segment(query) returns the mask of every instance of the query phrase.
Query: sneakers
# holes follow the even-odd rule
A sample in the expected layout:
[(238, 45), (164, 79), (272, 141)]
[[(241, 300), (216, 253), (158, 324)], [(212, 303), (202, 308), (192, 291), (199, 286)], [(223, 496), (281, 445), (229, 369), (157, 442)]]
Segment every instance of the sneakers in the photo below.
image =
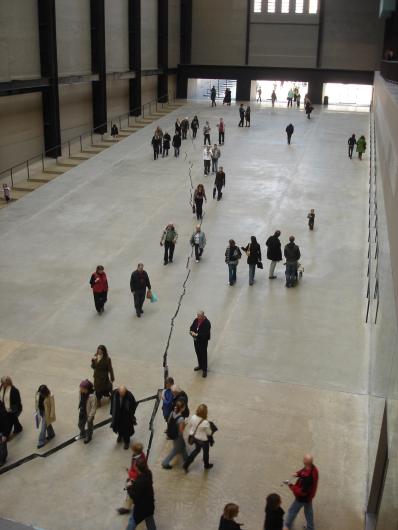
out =
[(166, 465), (162, 464), (162, 468), (166, 470), (171, 470), (172, 468), (172, 466), (170, 465)]
[(204, 468), (207, 470), (213, 468), (213, 464), (207, 464), (209, 465), (205, 465)]

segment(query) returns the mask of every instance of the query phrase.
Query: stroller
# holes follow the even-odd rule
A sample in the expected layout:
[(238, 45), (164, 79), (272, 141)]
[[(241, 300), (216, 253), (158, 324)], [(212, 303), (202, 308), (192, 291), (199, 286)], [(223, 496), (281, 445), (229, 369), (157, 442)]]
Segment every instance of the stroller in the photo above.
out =
[[(304, 268), (300, 262), (297, 262), (296, 272), (294, 280), (292, 284), (288, 286), (292, 287), (296, 286), (300, 278), (301, 280), (302, 276), (303, 278)], [(284, 263), (284, 264), (286, 268), (286, 263)]]

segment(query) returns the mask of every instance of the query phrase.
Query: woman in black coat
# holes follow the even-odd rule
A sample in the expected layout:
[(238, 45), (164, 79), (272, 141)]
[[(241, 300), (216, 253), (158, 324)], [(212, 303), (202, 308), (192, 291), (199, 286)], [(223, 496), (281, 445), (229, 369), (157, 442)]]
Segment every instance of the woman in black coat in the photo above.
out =
[(19, 421), (19, 417), (23, 409), (19, 390), (14, 386), (10, 377), (8, 376), (1, 377), (0, 398), (4, 404), (8, 419), (8, 434), (4, 433), (8, 438), (12, 431), (16, 434), (20, 433), (23, 429), (23, 428)]
[(136, 425), (135, 410), (136, 412), (137, 405), (136, 401), (132, 393), (123, 385), (113, 391), (111, 399), (111, 408), (110, 413), (112, 417), (111, 423), (111, 427), (116, 434), (118, 434), (117, 442), (120, 443), (123, 439), (124, 445), (124, 449), (129, 449), (130, 443), (130, 438), (135, 432), (134, 426)]
[(170, 148), (170, 144), (171, 138), (167, 131), (164, 135), (163, 138), (163, 153), (162, 157), (168, 156), (168, 152)]
[(281, 243), (279, 239), (281, 233), (278, 229), (274, 234), (274, 235), (269, 237), (266, 242), (267, 250), (267, 259), (271, 261), (269, 272), (269, 279), (275, 279), (276, 277), (274, 273), (277, 262), (281, 261), (282, 259)]
[(255, 236), (251, 236), (251, 242), (245, 247), (241, 247), (244, 252), (246, 253), (247, 257), (247, 262), (249, 266), (249, 285), (253, 285), (254, 281), (256, 267), (261, 260), (261, 250), (260, 246), (257, 241)]
[(285, 512), (281, 507), (281, 498), (278, 494), (274, 493), (269, 495), (266, 499), (265, 518), (264, 526), (264, 530), (283, 530), (283, 517)]
[(233, 503), (228, 503), (224, 508), (223, 514), (220, 519), (219, 530), (240, 530), (242, 524), (237, 523), (235, 520), (239, 513), (239, 506)]
[(151, 471), (149, 470), (145, 461), (139, 460), (136, 464), (136, 469), (138, 473), (138, 476), (131, 491), (131, 496), (134, 503), (134, 507), (126, 529), (127, 530), (135, 530), (136, 526), (145, 521), (148, 530), (156, 530), (154, 518), (155, 505), (152, 475)]

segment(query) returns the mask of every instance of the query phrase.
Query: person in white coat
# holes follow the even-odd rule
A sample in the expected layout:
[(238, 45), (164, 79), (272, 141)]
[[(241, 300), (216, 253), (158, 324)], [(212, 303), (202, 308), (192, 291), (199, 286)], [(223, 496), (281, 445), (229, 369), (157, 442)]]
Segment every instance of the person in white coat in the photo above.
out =
[(204, 169), (204, 175), (207, 176), (210, 172), (211, 151), (211, 150), (210, 146), (206, 146), (204, 149), (203, 153)]

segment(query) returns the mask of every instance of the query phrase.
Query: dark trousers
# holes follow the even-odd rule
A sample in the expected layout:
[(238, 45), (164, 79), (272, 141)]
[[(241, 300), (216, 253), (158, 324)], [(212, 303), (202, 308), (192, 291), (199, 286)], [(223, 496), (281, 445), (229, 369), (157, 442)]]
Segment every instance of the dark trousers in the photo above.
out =
[(185, 462), (183, 466), (186, 470), (194, 460), (201, 450), (203, 450), (203, 462), (205, 467), (209, 467), (209, 445), (210, 445), (208, 441), (203, 441), (195, 440), (195, 448), (190, 454)]
[[(86, 439), (91, 439), (93, 434), (93, 418), (92, 420), (88, 420), (87, 414), (84, 412), (80, 411), (79, 414), (79, 419), (78, 424), (80, 435), (83, 437), (85, 434)], [(87, 423), (87, 429), (85, 432), (85, 427)]]
[(241, 116), (240, 119), (240, 121), (238, 125), (239, 127), (243, 127), (244, 125), (244, 116)]
[(222, 196), (222, 185), (218, 185), (216, 186), (217, 190), (217, 199), (218, 201), (221, 200)]
[(146, 289), (143, 290), (139, 289), (141, 290), (136, 290), (134, 293), (134, 305), (137, 315), (139, 315), (142, 313), (142, 309), (145, 299), (146, 293)]
[(351, 147), (351, 144), (348, 148), (348, 155), (351, 159), (352, 157), (354, 146), (352, 145)]
[(204, 145), (206, 145), (206, 141), (208, 141), (208, 144), (211, 145), (210, 136), (210, 134), (204, 134)]
[(102, 292), (93, 292), (95, 307), (98, 313), (102, 312), (102, 311), (107, 300), (107, 292), (106, 291)]
[(246, 127), (250, 127), (250, 119), (246, 119)]
[(171, 241), (165, 241), (164, 246), (164, 262), (167, 263), (168, 263), (168, 261), (172, 262), (173, 261), (173, 257), (175, 246), (175, 244)]
[(220, 145), (224, 144), (225, 133), (223, 132), (219, 132), (219, 143)]
[(197, 220), (200, 220), (202, 217), (202, 211), (203, 203), (203, 199), (196, 199), (195, 201), (195, 205)]
[(197, 129), (195, 128), (192, 129), (193, 137), (194, 138), (196, 138), (197, 133)]
[(292, 107), (292, 98), (288, 98), (287, 108), (288, 107), (290, 107), (288, 106)]
[(194, 244), (195, 255), (195, 259), (199, 261), (203, 253), (203, 249), (199, 247), (199, 245), (198, 244)]
[(180, 147), (174, 147), (174, 149), (175, 157), (179, 157), (180, 151)]
[(210, 160), (204, 160), (204, 174), (207, 175), (210, 173)]
[(314, 226), (314, 219), (310, 219), (308, 223), (310, 231), (311, 230), (313, 230)]
[(292, 135), (291, 134), (287, 134), (287, 141), (290, 146), (291, 143), (291, 139)]
[(187, 130), (183, 129), (182, 132), (182, 139), (187, 139)]
[(159, 149), (158, 147), (154, 147), (153, 149), (154, 153), (154, 159), (155, 161), (158, 157), (159, 153)]
[(215, 106), (216, 106), (216, 102), (215, 99), (210, 100), (212, 101), (212, 107)]
[(163, 157), (168, 156), (169, 148), (165, 148), (164, 146), (163, 151)]
[(11, 433), (12, 431), (17, 434), (23, 430), (23, 428), (19, 421), (18, 417), (18, 413), (7, 412), (8, 420), (8, 424), (9, 428), (8, 429), (8, 433), (3, 433), (4, 435), (8, 437)]
[(199, 368), (205, 372), (207, 372), (207, 351), (208, 341), (201, 341), (195, 340), (194, 343), (195, 351), (197, 356), (198, 364)]

